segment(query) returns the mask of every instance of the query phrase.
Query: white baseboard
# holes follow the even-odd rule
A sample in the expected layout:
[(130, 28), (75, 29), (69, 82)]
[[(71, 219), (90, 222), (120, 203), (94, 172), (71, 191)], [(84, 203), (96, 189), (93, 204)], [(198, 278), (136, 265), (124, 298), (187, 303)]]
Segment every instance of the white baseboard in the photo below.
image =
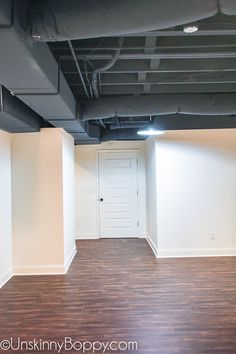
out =
[(12, 269), (10, 269), (8, 270), (2, 274), (0, 276), (0, 288), (2, 287), (12, 278), (13, 274)]
[(149, 235), (146, 236), (147, 241), (155, 256), (157, 257), (157, 251), (158, 253), (157, 247)]
[(194, 249), (158, 249), (157, 252), (157, 257), (160, 258), (166, 258), (185, 257), (207, 257), (228, 256), (236, 256), (236, 248), (196, 248)]
[(83, 233), (81, 234), (77, 233), (75, 237), (76, 240), (88, 240), (95, 239), (99, 239), (99, 235), (95, 233)]
[(175, 258), (180, 257), (178, 258), (191, 257), (207, 257), (236, 256), (236, 248), (203, 248), (181, 249), (158, 249), (153, 241), (149, 235), (147, 235), (146, 238), (153, 252), (157, 258)]
[(30, 276), (37, 275), (61, 275), (66, 274), (77, 252), (77, 250), (75, 246), (67, 258), (65, 262), (65, 264), (61, 264), (43, 265), (28, 265), (14, 266), (13, 270), (13, 274), (17, 276), (22, 275), (32, 275)]
[(65, 263), (64, 270), (65, 268), (65, 272), (66, 274), (68, 270), (77, 252), (77, 250), (75, 246), (74, 246), (66, 260)]
[(34, 265), (14, 266), (13, 270), (13, 274), (17, 276), (20, 275), (57, 275), (64, 274), (66, 273), (65, 269), (64, 264), (57, 264), (53, 265)]

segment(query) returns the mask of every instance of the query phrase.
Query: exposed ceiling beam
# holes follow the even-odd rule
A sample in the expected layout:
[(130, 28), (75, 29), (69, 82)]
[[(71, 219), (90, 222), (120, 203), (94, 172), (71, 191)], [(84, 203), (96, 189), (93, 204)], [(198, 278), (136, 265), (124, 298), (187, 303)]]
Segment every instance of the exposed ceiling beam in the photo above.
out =
[[(197, 85), (193, 84), (187, 85), (171, 85), (167, 84), (159, 85), (152, 85), (152, 89), (151, 89), (150, 93), (204, 93), (211, 92), (209, 93), (226, 92), (236, 92), (236, 83), (230, 84), (211, 84)], [(116, 85), (112, 86), (103, 86), (103, 95), (138, 95), (143, 94), (142, 85)], [(82, 87), (76, 86), (71, 86), (72, 90), (76, 96), (84, 97), (84, 93)]]
[[(236, 46), (235, 39), (236, 36), (229, 36), (231, 37), (224, 36), (208, 38), (209, 37), (194, 37), (190, 36), (178, 37), (158, 37), (158, 46), (155, 40), (148, 45), (146, 38), (149, 38), (150, 41), (153, 36), (151, 37), (133, 37), (127, 38), (126, 36), (122, 48), (123, 51), (130, 50), (144, 50), (148, 46), (151, 49), (158, 49), (183, 48), (201, 48), (205, 47), (212, 48), (228, 48)], [(103, 38), (102, 42), (98, 40), (83, 40), (73, 41), (73, 46), (76, 53), (83, 51), (112, 51), (120, 49), (117, 45), (117, 37)], [(62, 54), (68, 52), (68, 46), (63, 42), (56, 42), (49, 45), (55, 55)]]
[[(227, 49), (232, 49), (236, 47), (236, 43), (228, 44), (227, 43), (221, 44), (212, 44), (212, 42), (208, 44), (199, 44), (193, 45), (193, 43), (189, 42), (185, 45), (177, 45), (176, 43), (172, 45), (163, 45), (157, 46), (153, 45), (153, 46), (149, 48), (154, 51), (156, 50), (177, 49), (191, 49), (208, 48), (215, 49), (222, 48)], [(119, 47), (115, 46), (108, 46), (106, 47), (80, 47), (75, 50), (76, 54), (78, 54), (81, 52), (88, 52), (92, 51), (101, 52), (114, 51), (119, 49)], [(145, 50), (145, 46), (125, 46), (123, 47), (122, 48), (123, 52), (126, 51), (141, 51)], [(61, 47), (53, 49), (53, 54), (58, 55), (68, 52), (66, 47), (59, 48)], [(157, 37), (146, 37), (149, 38), (159, 38)]]
[[(161, 93), (193, 93), (236, 92), (236, 16), (225, 22), (221, 17), (217, 19), (211, 19), (207, 22), (199, 22), (199, 31), (192, 35), (185, 34), (180, 26), (172, 29), (156, 31), (125, 36), (124, 43), (119, 57), (114, 66), (101, 75), (101, 81), (102, 95), (106, 97), (114, 95), (139, 95)], [(82, 72), (89, 77), (95, 68), (103, 65), (111, 59), (113, 51), (117, 49), (117, 37), (108, 37), (106, 38), (95, 38), (73, 41), (75, 52), (80, 64)], [(51, 47), (55, 56), (61, 60), (61, 67), (74, 94), (84, 99), (84, 93), (78, 79), (75, 75), (75, 70), (65, 43), (50, 43)], [(85, 70), (85, 61), (87, 61), (87, 70)]]
[[(215, 84), (236, 83), (236, 73), (221, 73), (223, 72), (215, 73), (197, 73), (161, 74), (151, 73), (153, 74), (147, 74), (144, 72), (140, 72), (137, 79), (137, 74), (123, 74), (117, 75), (115, 74), (105, 75), (102, 77), (101, 86), (110, 85), (135, 85), (156, 84), (160, 85), (165, 84), (173, 85), (180, 84), (187, 84), (185, 85), (194, 84)], [(73, 75), (68, 77), (68, 81), (71, 86), (81, 84), (81, 83), (76, 76)]]
[[(178, 60), (175, 61), (166, 59), (159, 62), (161, 63), (155, 62), (158, 64), (155, 68), (153, 65), (150, 69), (150, 60), (139, 60), (117, 61), (112, 68), (105, 72), (103, 75), (112, 74), (145, 72), (156, 73), (176, 73), (187, 72), (191, 73), (198, 72), (231, 72), (236, 71), (236, 59), (232, 58), (226, 59), (190, 59), (186, 61)], [(65, 74), (76, 74), (77, 72), (75, 69), (73, 61), (65, 61), (61, 63), (61, 68)], [(92, 66), (87, 65), (89, 74), (93, 72)], [(99, 61), (92, 61), (96, 68), (101, 62)], [(83, 61), (80, 61), (82, 71), (85, 72), (84, 67)]]
[[(144, 53), (148, 53), (151, 54), (155, 52), (156, 38), (157, 37), (146, 37), (145, 42), (145, 46)], [(143, 91), (146, 93), (150, 92), (151, 88), (151, 84), (150, 83), (146, 83), (147, 72), (139, 72), (138, 75), (138, 81), (143, 83)], [(151, 60), (149, 65), (151, 69), (151, 63), (152, 61), (154, 66), (156, 61), (157, 61), (159, 66), (159, 59), (157, 60)]]
[(134, 37), (155, 36), (159, 37), (172, 36), (186, 36), (184, 37), (193, 36), (235, 36), (236, 34), (236, 28), (234, 24), (234, 28), (210, 29), (200, 29), (196, 32), (192, 33), (191, 35), (187, 34), (180, 29), (152, 31), (148, 32), (144, 32), (133, 34), (129, 34), (125, 36), (129, 37)]
[[(185, 52), (163, 52), (159, 51), (158, 53), (121, 53), (117, 59), (124, 60), (131, 60), (136, 59), (134, 60), (146, 59), (150, 60), (155, 59), (189, 59), (187, 58), (193, 59), (200, 58), (198, 59), (211, 58), (236, 58), (236, 51), (207, 51)], [(112, 54), (100, 54), (92, 53), (94, 54), (77, 55), (77, 60), (83, 60), (85, 59), (90, 60), (112, 60)], [(71, 60), (71, 55), (59, 55), (60, 60)]]

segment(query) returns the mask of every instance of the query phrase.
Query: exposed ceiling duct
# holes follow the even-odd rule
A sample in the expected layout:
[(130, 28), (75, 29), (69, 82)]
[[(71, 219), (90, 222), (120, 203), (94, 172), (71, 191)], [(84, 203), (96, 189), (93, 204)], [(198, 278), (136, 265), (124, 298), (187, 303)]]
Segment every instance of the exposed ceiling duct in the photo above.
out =
[(208, 129), (221, 129), (236, 128), (236, 115), (228, 116), (222, 115), (224, 116), (206, 115), (194, 115), (175, 114), (171, 115), (167, 115), (155, 117), (154, 116), (153, 121), (154, 127), (163, 129), (164, 130), (175, 130)]
[[(6, 1), (1, 0), (0, 3), (0, 39), (0, 71), (1, 83), (11, 91), (16, 96), (46, 120), (55, 126), (63, 128), (70, 133), (71, 131), (67, 129), (67, 121), (73, 122), (73, 132), (83, 132), (89, 141), (89, 130), (86, 130), (88, 126), (81, 122), (80, 115), (80, 107), (70, 89), (61, 71), (59, 66), (46, 43), (33, 43), (31, 38), (27, 37), (24, 30), (28, 16), (28, 1)], [(30, 127), (28, 131), (32, 131)]]
[(119, 129), (115, 130), (106, 131), (102, 134), (101, 141), (104, 142), (113, 140), (117, 141), (118, 140), (144, 140), (148, 137), (146, 136), (142, 136), (137, 134), (137, 129)]
[(136, 116), (172, 114), (181, 113), (185, 114), (208, 115), (228, 115), (236, 113), (236, 93), (225, 94), (217, 93), (215, 94), (163, 94), (135, 96), (122, 96), (106, 98), (101, 98), (98, 100), (94, 100), (82, 103), (82, 120), (87, 121), (97, 119), (104, 119), (117, 116), (119, 117)]
[(117, 140), (136, 140), (145, 139), (148, 137), (137, 135), (137, 131), (141, 129), (148, 129), (148, 127), (153, 127), (154, 129), (171, 130), (211, 129), (223, 129), (236, 128), (236, 115), (227, 116), (201, 115), (171, 114), (173, 115), (166, 115), (154, 117), (153, 116), (152, 121), (148, 121), (139, 123), (132, 123), (127, 121), (126, 123), (121, 123), (120, 125), (114, 124), (110, 124), (110, 131), (105, 131), (102, 136), (102, 141)]
[(0, 84), (0, 129), (13, 133), (35, 132), (39, 131), (43, 123), (43, 119), (31, 109), (20, 100), (14, 96)]
[(151, 121), (143, 123), (129, 121), (125, 123), (121, 123), (115, 124), (116, 123), (110, 124), (109, 128), (112, 130), (121, 129), (129, 129), (131, 128), (136, 129), (148, 127), (150, 124), (151, 126)]
[(188, 23), (213, 16), (219, 11), (228, 15), (236, 15), (236, 2), (233, 0), (182, 0), (175, 1), (171, 0), (102, 0), (46, 0), (32, 1), (30, 31), (31, 35), (37, 40), (44, 41), (58, 41), (113, 36), (125, 34), (133, 34), (171, 27)]
[[(236, 34), (235, 17), (227, 15), (236, 15), (236, 1), (228, 0), (118, 0), (24, 0), (18, 1), (0, 0), (0, 71), (1, 83), (16, 96), (6, 94), (9, 99), (19, 103), (17, 97), (55, 127), (62, 127), (74, 137), (76, 143), (98, 143), (102, 140), (130, 140), (144, 139), (136, 134), (138, 128), (150, 125), (149, 116), (153, 117), (151, 123), (160, 124), (166, 129), (191, 129), (236, 127), (235, 117), (229, 116), (236, 113), (236, 95), (235, 82), (235, 44), (233, 34)], [(202, 37), (184, 37), (183, 39), (171, 37), (174, 31), (183, 33), (183, 25), (198, 21), (199, 32), (210, 32), (215, 35), (219, 29), (230, 36), (208, 40)], [(12, 111), (12, 118), (6, 119), (6, 108), (10, 107), (5, 104), (1, 112), (2, 126), (15, 120), (15, 130), (20, 123), (22, 131), (33, 131), (39, 129), (39, 121), (26, 112), (25, 123), (20, 112), (18, 116)], [(64, 43), (42, 43), (46, 41), (63, 41), (69, 41)], [(160, 32), (162, 37), (158, 37), (156, 30)], [(90, 100), (93, 95), (99, 99)], [(122, 45), (120, 37), (125, 37)]]
[[(70, 130), (70, 134), (74, 137), (75, 141), (75, 142), (86, 143), (86, 142), (88, 143), (99, 144), (101, 139), (101, 132), (97, 125), (93, 125), (87, 122), (86, 121), (85, 130), (82, 132), (71, 132)], [(88, 138), (89, 136), (89, 140)]]

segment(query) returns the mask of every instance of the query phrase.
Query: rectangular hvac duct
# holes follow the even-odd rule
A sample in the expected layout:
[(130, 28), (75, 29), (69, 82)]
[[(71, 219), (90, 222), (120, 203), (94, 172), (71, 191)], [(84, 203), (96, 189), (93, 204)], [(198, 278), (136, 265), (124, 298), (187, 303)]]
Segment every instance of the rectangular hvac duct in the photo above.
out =
[(59, 128), (63, 126), (63, 128), (67, 131), (71, 133), (83, 133), (85, 130), (85, 122), (80, 121), (73, 119), (75, 120), (50, 120), (49, 122), (54, 126)]
[(85, 132), (69, 132), (74, 138), (76, 140), (82, 140), (82, 141), (86, 140), (97, 141), (97, 143), (99, 143), (101, 136), (100, 129), (98, 125), (92, 125), (86, 121)]
[(0, 5), (2, 9), (2, 11), (0, 13), (0, 23), (2, 27), (7, 27), (11, 25), (12, 19), (12, 10), (11, 12), (12, 4), (12, 0), (2, 0), (0, 1)]
[(4, 27), (0, 21), (0, 58), (1, 62), (0, 71), (1, 83), (16, 95), (24, 102), (46, 119), (50, 118), (61, 119), (75, 119), (76, 105), (75, 99), (48, 46), (46, 43), (34, 43), (32, 39), (23, 31), (27, 17), (27, 2), (23, 0), (19, 2), (14, 1), (14, 8), (11, 8), (11, 2), (5, 3), (0, 2), (0, 20), (8, 17), (10, 11), (14, 11), (14, 22), (10, 26)]
[(14, 96), (0, 84), (0, 129), (8, 132), (15, 133), (31, 132), (35, 132), (39, 131), (42, 125), (43, 119), (20, 100)]
[[(46, 43), (36, 43), (25, 30), (27, 28), (28, 10), (29, 3), (27, 0), (15, 1), (8, 1), (0, 0), (0, 71), (1, 83), (22, 101), (46, 120), (55, 126), (63, 128), (70, 132), (67, 121), (73, 124), (73, 131), (86, 133), (86, 123), (80, 123), (77, 117), (77, 111), (79, 111), (79, 107), (61, 71), (59, 66)], [(3, 111), (1, 123), (3, 127), (21, 131), (23, 125), (17, 121), (13, 124), (13, 118), (7, 120), (7, 112)], [(25, 126), (26, 130), (38, 128), (29, 128)], [(8, 128), (12, 122), (12, 128)]]
[(39, 114), (49, 121), (52, 120), (68, 120), (75, 119), (76, 115), (76, 102), (74, 97), (62, 73), (60, 71), (59, 76), (58, 89), (55, 89), (54, 92), (42, 93), (37, 94), (32, 92), (30, 93), (18, 93), (17, 96), (24, 102), (35, 110)]

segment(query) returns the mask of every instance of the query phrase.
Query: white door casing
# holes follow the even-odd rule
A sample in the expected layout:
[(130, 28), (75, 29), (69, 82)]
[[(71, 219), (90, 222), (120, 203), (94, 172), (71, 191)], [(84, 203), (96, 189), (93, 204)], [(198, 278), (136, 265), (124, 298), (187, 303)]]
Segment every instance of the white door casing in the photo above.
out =
[(98, 159), (98, 193), (99, 219), (100, 237), (105, 238), (138, 237), (138, 156), (138, 152), (131, 152), (125, 151), (123, 152), (99, 152)]

